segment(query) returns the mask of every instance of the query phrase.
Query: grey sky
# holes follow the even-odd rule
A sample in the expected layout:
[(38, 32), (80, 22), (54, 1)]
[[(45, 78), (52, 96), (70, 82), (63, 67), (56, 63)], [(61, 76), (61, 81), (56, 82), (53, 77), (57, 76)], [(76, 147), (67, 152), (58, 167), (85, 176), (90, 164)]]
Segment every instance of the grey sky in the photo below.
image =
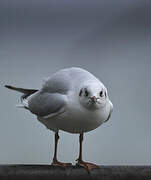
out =
[[(10, 91), (2, 87), (5, 84), (9, 84), (29, 88), (40, 88), (43, 78), (48, 76), (62, 68), (74, 66), (85, 68), (101, 79), (108, 89), (110, 98), (114, 105), (114, 110), (110, 121), (92, 132), (85, 134), (83, 154), (84, 152), (84, 159), (101, 164), (142, 164), (146, 165), (151, 163), (150, 151), (151, 147), (150, 137), (151, 137), (150, 105), (151, 97), (150, 99), (151, 85), (150, 81), (151, 73), (151, 23), (150, 19), (151, 15), (151, 2), (142, 0), (113, 1), (101, 0), (82, 0), (71, 1), (67, 0), (36, 1), (22, 0), (7, 1), (1, 0), (0, 5), (0, 72), (1, 86), (0, 90), (1, 94), (0, 111), (1, 116), (0, 123), (0, 163), (27, 163), (38, 164), (42, 163), (46, 164), (50, 162), (52, 158), (54, 141), (53, 133), (45, 128), (42, 124), (36, 120), (36, 117), (25, 110), (14, 107), (19, 101), (19, 93)], [(75, 160), (78, 155), (78, 135), (72, 135), (61, 131), (59, 146), (59, 159), (67, 162)]]

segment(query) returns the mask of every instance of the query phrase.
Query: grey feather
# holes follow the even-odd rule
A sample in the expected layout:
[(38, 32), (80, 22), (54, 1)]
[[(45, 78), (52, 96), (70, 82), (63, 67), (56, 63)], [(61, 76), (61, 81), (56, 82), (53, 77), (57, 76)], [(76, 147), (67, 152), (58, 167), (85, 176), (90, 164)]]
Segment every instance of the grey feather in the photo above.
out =
[(111, 112), (113, 111), (110, 110), (108, 117), (104, 122), (105, 123), (106, 122), (110, 119), (111, 115)]
[(109, 101), (110, 105), (110, 109), (108, 117), (104, 122), (106, 122), (110, 119), (113, 109), (113, 103), (112, 105), (111, 101)]
[(65, 104), (65, 100), (64, 95), (62, 95), (58, 93), (50, 93), (38, 91), (38, 92), (32, 95), (27, 99), (28, 101), (28, 109), (34, 114), (35, 114), (40, 117), (47, 116), (53, 113), (56, 113), (60, 111), (63, 107)]
[(63, 69), (57, 72), (50, 77), (46, 79), (43, 85), (43, 86), (42, 90), (46, 92), (55, 93), (68, 94), (66, 93), (74, 87), (72, 86), (76, 86), (78, 83), (78, 85), (84, 81), (90, 80), (93, 79), (98, 80), (97, 78), (87, 71), (83, 69), (75, 67), (71, 68), (69, 68)]

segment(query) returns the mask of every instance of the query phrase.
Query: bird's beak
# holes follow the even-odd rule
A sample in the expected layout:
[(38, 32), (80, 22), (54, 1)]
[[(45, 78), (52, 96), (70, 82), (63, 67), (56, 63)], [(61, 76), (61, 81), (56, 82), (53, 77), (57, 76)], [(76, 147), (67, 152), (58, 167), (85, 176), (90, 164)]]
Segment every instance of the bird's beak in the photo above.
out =
[(97, 98), (94, 96), (92, 97), (90, 97), (91, 102), (96, 103), (97, 102)]

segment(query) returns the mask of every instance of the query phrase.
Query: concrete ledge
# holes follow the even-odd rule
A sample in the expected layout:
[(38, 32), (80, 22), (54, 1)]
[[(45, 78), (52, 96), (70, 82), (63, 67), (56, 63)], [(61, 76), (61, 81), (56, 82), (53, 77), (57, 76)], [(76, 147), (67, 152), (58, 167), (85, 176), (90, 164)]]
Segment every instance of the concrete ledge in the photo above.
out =
[(88, 172), (85, 168), (74, 166), (69, 167), (65, 169), (65, 168), (50, 166), (52, 165), (0, 165), (0, 180), (31, 180), (35, 179), (38, 180), (57, 180), (55, 179), (66, 180), (84, 179), (91, 180), (142, 180), (151, 180), (151, 166), (100, 166), (100, 169), (96, 169), (92, 170), (89, 174)]

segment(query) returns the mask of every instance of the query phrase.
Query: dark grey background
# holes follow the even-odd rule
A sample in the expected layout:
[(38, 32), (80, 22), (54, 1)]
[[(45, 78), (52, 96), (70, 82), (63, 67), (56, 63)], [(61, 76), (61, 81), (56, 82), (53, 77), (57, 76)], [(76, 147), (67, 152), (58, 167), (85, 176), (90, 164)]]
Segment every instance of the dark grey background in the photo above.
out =
[[(114, 105), (114, 110), (110, 121), (93, 131), (85, 134), (84, 149), (84, 159), (100, 164), (112, 165), (113, 164), (141, 164), (146, 165), (151, 163), (151, 121), (150, 116), (151, 112), (150, 103), (151, 84), (150, 80), (151, 74), (151, 2), (146, 0), (128, 0), (124, 1), (116, 0), (113, 1), (105, 0), (25, 0), (0, 0), (0, 81), (1, 85), (0, 92), (1, 96), (0, 107), (0, 163), (27, 163), (38, 164), (42, 163), (46, 164), (50, 162), (52, 158), (54, 141), (52, 132), (46, 129), (41, 123), (37, 121), (35, 116), (23, 109), (16, 109), (15, 104), (19, 103), (19, 94), (8, 90), (3, 87), (4, 83), (29, 88), (41, 88), (42, 78), (48, 76), (62, 68), (76, 66), (85, 68), (97, 76), (107, 86), (110, 98)], [(67, 162), (76, 160), (78, 153), (78, 135), (60, 132), (59, 154), (58, 155), (60, 160)]]

